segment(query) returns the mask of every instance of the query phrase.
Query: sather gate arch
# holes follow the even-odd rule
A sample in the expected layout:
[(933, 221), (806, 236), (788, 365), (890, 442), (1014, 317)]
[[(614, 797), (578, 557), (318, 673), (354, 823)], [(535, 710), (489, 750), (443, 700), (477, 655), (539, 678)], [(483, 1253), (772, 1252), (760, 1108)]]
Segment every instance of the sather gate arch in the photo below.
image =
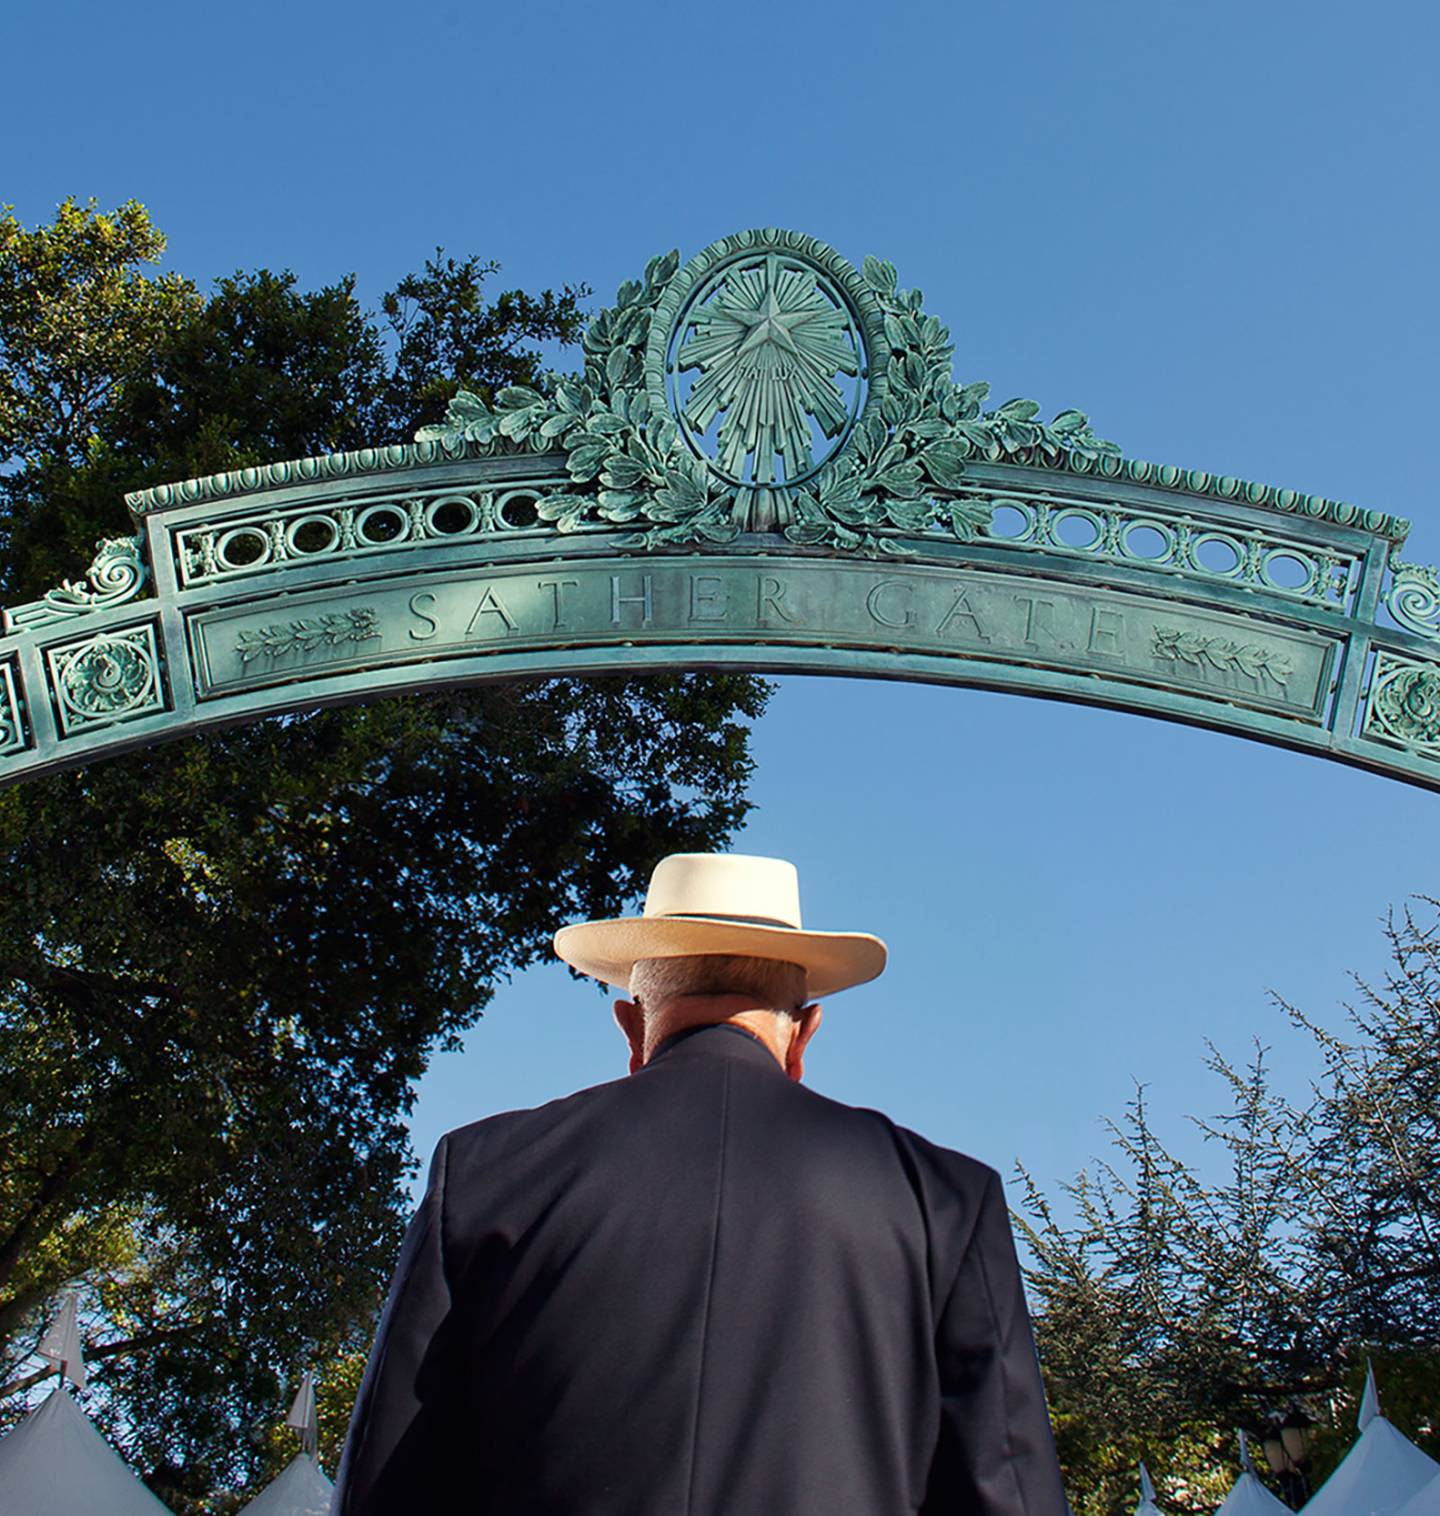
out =
[(1224, 476), (1127, 460), (1074, 410), (1043, 423), (1028, 399), (987, 409), (987, 386), (954, 382), (948, 333), (885, 262), (867, 258), (861, 271), (805, 234), (766, 229), (724, 238), (682, 267), (677, 253), (656, 258), (589, 327), (583, 373), (544, 392), (511, 387), (490, 407), (464, 392), (415, 443), (275, 464), (154, 488), (129, 497), (136, 534), (102, 543), (86, 577), (0, 613), (0, 785), (174, 737), (286, 711), (450, 684), (548, 673), (712, 667), (893, 677), (1014, 691), (1145, 712), (1318, 754), (1431, 788), (1440, 788), (1440, 578), (1400, 557), (1409, 523), (1377, 511)]

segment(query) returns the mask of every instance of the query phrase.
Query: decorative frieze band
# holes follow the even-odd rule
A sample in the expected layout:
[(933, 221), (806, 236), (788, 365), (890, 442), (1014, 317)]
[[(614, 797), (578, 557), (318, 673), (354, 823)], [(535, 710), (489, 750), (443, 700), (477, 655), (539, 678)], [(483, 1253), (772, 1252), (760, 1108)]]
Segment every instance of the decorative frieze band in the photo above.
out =
[[(1053, 458), (1024, 449), (1005, 455), (1003, 461), (1196, 494), (1367, 531), (1399, 545), (1405, 541), (1412, 525), (1408, 519), (1325, 497), (1202, 470), (1103, 455), (1093, 460), (1082, 456)], [(274, 463), (161, 486), (127, 495), (127, 503), (136, 517), (179, 505), (224, 500), (255, 491), (290, 486), (319, 479), (341, 479), (489, 455), (494, 449), (464, 442), (428, 441), (372, 448), (302, 460)], [(978, 448), (971, 454), (978, 460), (987, 456)]]
[(396, 493), (348, 503), (302, 504), (184, 527), (175, 533), (174, 550), (178, 583), (185, 589), (327, 558), (363, 556), (494, 535), (504, 536), (537, 529), (536, 499), (559, 481), (540, 478), (510, 487), (490, 489), (451, 488), (431, 493)]
[(1056, 495), (964, 491), (959, 498), (984, 506), (983, 540), (1077, 558), (1123, 563), (1283, 596), (1304, 603), (1347, 611), (1358, 581), (1359, 554), (1302, 541), (1298, 536), (1245, 528), (1225, 519), (1196, 512), (1165, 512), (1113, 502), (1087, 502)]

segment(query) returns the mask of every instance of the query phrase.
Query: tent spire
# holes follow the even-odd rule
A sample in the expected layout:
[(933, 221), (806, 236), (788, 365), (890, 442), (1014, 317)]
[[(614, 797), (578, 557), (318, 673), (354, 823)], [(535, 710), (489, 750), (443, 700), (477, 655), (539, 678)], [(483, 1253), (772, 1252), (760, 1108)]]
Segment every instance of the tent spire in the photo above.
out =
[(1363, 1396), (1357, 1419), (1357, 1427), (1362, 1433), (1380, 1413), (1378, 1391), (1372, 1362), (1367, 1356), (1367, 1372)]
[(284, 1422), (287, 1426), (295, 1429), (300, 1435), (302, 1452), (314, 1457), (318, 1449), (318, 1418), (312, 1369), (305, 1369), (299, 1389)]
[(1241, 1427), (1238, 1431), (1240, 1450), (1240, 1459), (1242, 1472), (1258, 1476), (1250, 1450), (1248, 1433)]
[(61, 1384), (67, 1376), (78, 1390), (84, 1390), (88, 1382), (88, 1372), (84, 1362), (78, 1323), (78, 1297), (74, 1290), (65, 1292), (58, 1314), (42, 1338), (37, 1350), (39, 1355), (58, 1367)]
[(1155, 1501), (1155, 1488), (1147, 1467), (1143, 1461), (1138, 1466), (1141, 1497), (1140, 1502), (1132, 1516), (1163, 1516)]

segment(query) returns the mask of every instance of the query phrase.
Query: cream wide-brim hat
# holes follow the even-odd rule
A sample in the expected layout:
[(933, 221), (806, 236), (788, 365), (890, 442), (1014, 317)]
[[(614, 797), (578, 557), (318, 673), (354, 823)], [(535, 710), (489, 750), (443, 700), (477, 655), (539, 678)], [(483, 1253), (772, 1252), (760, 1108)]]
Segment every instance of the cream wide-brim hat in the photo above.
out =
[(703, 955), (742, 955), (799, 964), (807, 974), (807, 997), (813, 1000), (874, 979), (885, 967), (888, 952), (882, 939), (867, 933), (805, 931), (800, 913), (798, 871), (789, 861), (741, 854), (674, 854), (661, 859), (653, 871), (642, 916), (570, 924), (555, 933), (554, 948), (559, 957), (584, 974), (628, 991), (634, 964), (641, 959)]

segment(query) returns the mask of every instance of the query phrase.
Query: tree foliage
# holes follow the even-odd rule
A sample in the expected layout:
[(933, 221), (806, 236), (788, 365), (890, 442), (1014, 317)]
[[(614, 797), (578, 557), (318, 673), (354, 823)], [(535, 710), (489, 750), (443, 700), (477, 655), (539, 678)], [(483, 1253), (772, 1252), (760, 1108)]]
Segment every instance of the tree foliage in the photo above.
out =
[(1147, 1460), (1171, 1511), (1212, 1511), (1236, 1474), (1234, 1427), (1259, 1430), (1267, 1418), (1297, 1404), (1319, 1421), (1311, 1483), (1327, 1474), (1351, 1443), (1367, 1355), (1376, 1361), (1387, 1415), (1433, 1454), (1440, 1452), (1440, 1021), (1440, 917), (1427, 921), (1408, 909), (1386, 923), (1391, 967), (1379, 986), (1356, 980), (1359, 994), (1338, 1034), (1281, 998), (1290, 1033), (1318, 1054), (1323, 1072), (1302, 1100), (1276, 1089), (1264, 1045), (1241, 1067), (1211, 1048), (1208, 1062), (1227, 1094), (1225, 1114), (1195, 1124), (1222, 1157), (1223, 1178), (1176, 1155), (1158, 1135), (1142, 1090), (1111, 1132), (1119, 1159), (1082, 1174), (1053, 1202), (1024, 1174), (1026, 1220), (1039, 1341), (1072, 1499), (1079, 1516), (1129, 1511), (1135, 1504), (1135, 1465)]
[[(89, 1405), (154, 1489), (178, 1511), (223, 1511), (232, 1491), (290, 1456), (274, 1429), (303, 1362), (341, 1364), (321, 1390), (329, 1448), (344, 1434), (338, 1399), (367, 1347), (396, 1247), (413, 1166), (403, 1121), (428, 1058), (474, 1025), (501, 979), (546, 955), (550, 933), (567, 918), (623, 911), (660, 853), (722, 847), (747, 810), (748, 730), (768, 691), (748, 676), (698, 674), (647, 679), (564, 680), (466, 688), (279, 717), (135, 753), (0, 792), (0, 799), (0, 1219), (0, 1423), (16, 1418), (38, 1379), (33, 1347), (61, 1286), (80, 1288), (95, 1379)], [(136, 204), (107, 215), (67, 201), (49, 229), (0, 222), (0, 454), (0, 589), (7, 601), (32, 597), (87, 564), (96, 538), (128, 532), (122, 493), (166, 479), (402, 437), (440, 414), (452, 389), (538, 380), (544, 344), (578, 336), (582, 290), (484, 295), (495, 264), (438, 255), (367, 314), (349, 278), (307, 291), (287, 272), (234, 273), (203, 294), (185, 280), (142, 272), (164, 243)]]
[(12, 458), (32, 467), (52, 457), (73, 464), (81, 462), (107, 408), (129, 381), (145, 375), (168, 332), (201, 309), (202, 301), (192, 282), (179, 276), (145, 277), (138, 265), (156, 262), (166, 243), (141, 205), (133, 201), (108, 214), (68, 199), (59, 206), (54, 226), (24, 229), (7, 206), (0, 218), (0, 462)]

